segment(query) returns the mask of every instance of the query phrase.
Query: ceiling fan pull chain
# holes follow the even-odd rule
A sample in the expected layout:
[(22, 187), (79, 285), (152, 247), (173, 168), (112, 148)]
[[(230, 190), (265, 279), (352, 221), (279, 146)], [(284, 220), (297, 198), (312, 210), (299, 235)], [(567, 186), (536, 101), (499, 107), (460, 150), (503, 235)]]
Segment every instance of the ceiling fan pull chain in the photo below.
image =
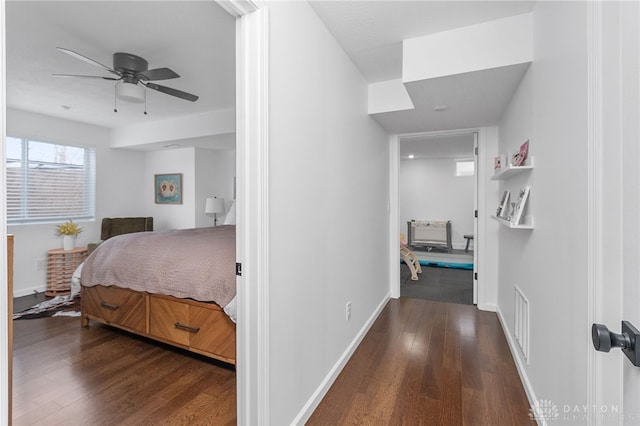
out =
[(116, 90), (117, 82), (114, 86), (114, 112), (116, 113), (118, 112), (117, 107), (117, 94)]
[(144, 115), (147, 115), (147, 101), (146, 88), (143, 88), (144, 92)]

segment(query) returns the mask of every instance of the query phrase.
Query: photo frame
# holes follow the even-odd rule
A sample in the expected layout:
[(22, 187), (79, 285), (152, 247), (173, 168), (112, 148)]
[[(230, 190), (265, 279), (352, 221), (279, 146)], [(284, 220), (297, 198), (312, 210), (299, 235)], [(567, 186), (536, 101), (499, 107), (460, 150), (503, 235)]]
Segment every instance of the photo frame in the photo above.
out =
[(174, 173), (172, 174), (156, 174), (154, 177), (154, 184), (155, 204), (182, 204), (182, 173)]
[(522, 224), (524, 217), (523, 213), (526, 207), (527, 201), (529, 197), (530, 190), (530, 186), (526, 186), (522, 188), (521, 187), (518, 198), (514, 206), (514, 210), (513, 215), (511, 222), (512, 224), (517, 225)]
[(509, 210), (508, 212), (510, 197), (510, 192), (509, 190), (505, 190), (502, 195), (496, 214), (497, 217), (504, 217), (506, 218), (509, 214)]

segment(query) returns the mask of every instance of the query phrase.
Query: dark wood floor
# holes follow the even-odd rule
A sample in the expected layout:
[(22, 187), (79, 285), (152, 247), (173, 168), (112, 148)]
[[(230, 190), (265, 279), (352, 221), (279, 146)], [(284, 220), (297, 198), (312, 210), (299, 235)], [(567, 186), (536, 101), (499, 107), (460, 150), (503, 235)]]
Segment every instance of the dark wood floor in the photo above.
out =
[(528, 416), (530, 407), (500, 325), (495, 313), (477, 311), (477, 307), (407, 298), (390, 301), (311, 418), (307, 425), (518, 425), (535, 424)]
[[(494, 313), (477, 311), (476, 307), (415, 299), (391, 300), (310, 420), (308, 425), (517, 425), (534, 424), (529, 418), (529, 405), (497, 317)], [(236, 423), (236, 389), (234, 372), (210, 361), (93, 323), (88, 329), (80, 327), (78, 318), (65, 317), (15, 321), (14, 326), (14, 425), (223, 425)]]
[(80, 318), (61, 317), (14, 321), (14, 377), (13, 416), (15, 425), (229, 425), (236, 424), (236, 376), (234, 371), (208, 360), (176, 350), (93, 323), (89, 328), (80, 327)]

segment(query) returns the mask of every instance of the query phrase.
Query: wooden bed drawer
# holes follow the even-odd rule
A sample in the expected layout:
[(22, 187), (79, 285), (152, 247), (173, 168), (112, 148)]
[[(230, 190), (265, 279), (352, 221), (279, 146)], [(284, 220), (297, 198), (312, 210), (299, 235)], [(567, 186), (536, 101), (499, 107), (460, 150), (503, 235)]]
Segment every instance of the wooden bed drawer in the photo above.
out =
[(126, 289), (115, 287), (94, 286), (96, 287), (83, 287), (82, 297), (83, 311), (84, 315), (90, 315), (102, 319), (108, 324), (116, 324), (134, 330), (145, 333), (146, 331), (146, 315), (145, 296), (140, 293)]
[[(189, 305), (165, 299), (151, 296), (150, 301), (150, 315), (149, 334), (157, 337), (177, 343), (182, 345), (189, 346), (189, 338), (191, 333), (185, 328), (189, 326)], [(177, 328), (176, 324), (183, 325)]]
[(235, 325), (217, 305), (198, 302), (188, 300), (176, 301), (167, 299), (161, 296), (150, 295), (150, 315), (149, 334), (153, 336), (183, 345), (196, 352), (203, 352), (215, 354), (222, 359), (235, 360)]
[(235, 359), (236, 352), (235, 325), (223, 310), (217, 310), (211, 313), (211, 310), (195, 306), (190, 306), (190, 321), (194, 324), (201, 328), (199, 333), (191, 335), (190, 344), (192, 348), (215, 353), (226, 358)]

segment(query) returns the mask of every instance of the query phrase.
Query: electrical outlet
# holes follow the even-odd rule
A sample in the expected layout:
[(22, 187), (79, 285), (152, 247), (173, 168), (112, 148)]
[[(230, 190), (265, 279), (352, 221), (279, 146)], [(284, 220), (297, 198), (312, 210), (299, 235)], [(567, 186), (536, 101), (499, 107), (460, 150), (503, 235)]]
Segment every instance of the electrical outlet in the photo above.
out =
[(37, 259), (36, 262), (36, 269), (42, 271), (46, 269), (46, 260), (44, 259)]
[(349, 321), (351, 317), (351, 303), (350, 301), (346, 303), (346, 320)]

